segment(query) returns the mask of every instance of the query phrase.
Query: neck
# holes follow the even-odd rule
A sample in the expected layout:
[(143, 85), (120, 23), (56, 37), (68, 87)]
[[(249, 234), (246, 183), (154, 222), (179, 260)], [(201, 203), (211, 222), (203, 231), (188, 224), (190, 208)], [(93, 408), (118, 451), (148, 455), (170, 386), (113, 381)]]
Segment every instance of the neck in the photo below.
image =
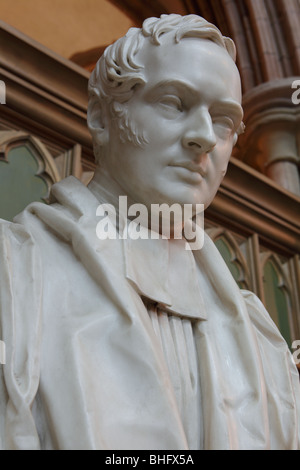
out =
[[(127, 196), (127, 208), (139, 202), (135, 201), (127, 194), (125, 192), (120, 185), (110, 174), (105, 168), (98, 167), (95, 172), (94, 176), (88, 186), (90, 190), (99, 201), (101, 203), (108, 203), (114, 206), (117, 212), (121, 211), (122, 203), (120, 205), (120, 196)], [(141, 211), (139, 215), (139, 224), (146, 226), (151, 230), (155, 232), (162, 233), (162, 227), (164, 227), (164, 231), (168, 230), (163, 224), (163, 220), (161, 216), (155, 218), (156, 222), (155, 225), (152, 224), (153, 220), (151, 222), (151, 209), (147, 210), (146, 206), (143, 207), (146, 212)], [(176, 224), (178, 230), (175, 230), (174, 224), (172, 218), (167, 221), (170, 228), (169, 236), (173, 239), (174, 234), (182, 230), (183, 226), (182, 221)], [(138, 215), (131, 217), (126, 214), (127, 218), (134, 220)]]
[(97, 167), (94, 175), (91, 181), (88, 186), (90, 190), (101, 203), (105, 198), (105, 202), (109, 202), (117, 208), (119, 201), (119, 197), (125, 195), (124, 192), (118, 182), (113, 179), (109, 173), (103, 168)]

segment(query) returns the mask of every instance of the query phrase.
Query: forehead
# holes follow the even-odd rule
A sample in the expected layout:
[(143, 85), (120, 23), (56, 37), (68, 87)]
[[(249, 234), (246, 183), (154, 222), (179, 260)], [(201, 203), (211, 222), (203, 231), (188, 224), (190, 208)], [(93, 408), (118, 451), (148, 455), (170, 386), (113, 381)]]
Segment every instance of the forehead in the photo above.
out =
[(144, 68), (143, 72), (146, 80), (145, 91), (157, 86), (159, 83), (170, 82), (186, 84), (186, 87), (198, 93), (208, 101), (230, 99), (241, 103), (241, 86), (240, 75), (234, 62), (225, 49), (209, 40), (193, 38), (184, 38), (177, 44), (170, 40), (166, 40), (159, 46), (151, 44), (149, 40), (145, 40), (144, 46), (138, 54), (138, 61), (143, 64)]

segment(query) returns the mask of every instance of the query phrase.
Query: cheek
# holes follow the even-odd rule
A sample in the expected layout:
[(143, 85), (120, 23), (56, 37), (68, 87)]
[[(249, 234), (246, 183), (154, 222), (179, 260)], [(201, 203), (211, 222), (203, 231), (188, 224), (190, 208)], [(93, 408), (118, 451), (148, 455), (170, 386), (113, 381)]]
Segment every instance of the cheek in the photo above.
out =
[(233, 136), (230, 140), (219, 142), (216, 147), (216, 148), (213, 153), (213, 159), (215, 171), (219, 174), (220, 174), (224, 177), (227, 171), (228, 164), (232, 153), (233, 145)]

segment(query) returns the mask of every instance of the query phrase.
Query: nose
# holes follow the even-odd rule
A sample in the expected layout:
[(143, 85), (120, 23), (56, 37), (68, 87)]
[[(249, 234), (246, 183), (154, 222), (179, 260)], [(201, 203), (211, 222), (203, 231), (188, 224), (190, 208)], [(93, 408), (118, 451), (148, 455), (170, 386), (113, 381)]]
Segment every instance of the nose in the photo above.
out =
[(204, 108), (200, 108), (192, 115), (182, 139), (182, 143), (185, 148), (192, 149), (198, 154), (206, 154), (212, 151), (216, 144), (216, 137), (214, 132), (212, 120), (208, 110)]

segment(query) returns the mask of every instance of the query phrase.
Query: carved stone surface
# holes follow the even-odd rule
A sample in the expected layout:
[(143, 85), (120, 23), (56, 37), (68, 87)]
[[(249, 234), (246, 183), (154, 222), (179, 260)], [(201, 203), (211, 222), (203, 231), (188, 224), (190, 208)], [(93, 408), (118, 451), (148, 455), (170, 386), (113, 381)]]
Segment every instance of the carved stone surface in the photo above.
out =
[[(206, 234), (202, 249), (193, 249), (192, 239), (187, 238), (185, 220), (179, 219), (182, 237), (175, 237), (178, 218), (169, 219), (170, 234), (167, 238), (163, 230), (164, 213), (156, 226), (151, 217), (139, 218), (140, 225), (133, 222), (134, 210), (146, 209), (151, 216), (153, 205), (191, 207), (194, 218), (211, 203), (226, 172), (232, 149), (243, 129), (240, 78), (235, 63), (235, 45), (212, 25), (197, 16), (172, 15), (148, 19), (141, 30), (134, 29), (106, 50), (90, 79), (88, 119), (98, 168), (88, 188), (72, 176), (52, 186), (52, 205), (33, 203), (11, 223), (0, 221), (0, 331), (6, 347), (6, 360), (0, 380), (0, 433), (2, 449), (17, 449), (299, 449), (299, 377), (288, 347), (256, 295), (238, 287), (216, 247)], [(131, 211), (124, 215), (120, 207), (120, 198), (125, 197)], [(110, 237), (103, 237), (103, 221)], [(196, 238), (202, 228), (194, 224)]]

